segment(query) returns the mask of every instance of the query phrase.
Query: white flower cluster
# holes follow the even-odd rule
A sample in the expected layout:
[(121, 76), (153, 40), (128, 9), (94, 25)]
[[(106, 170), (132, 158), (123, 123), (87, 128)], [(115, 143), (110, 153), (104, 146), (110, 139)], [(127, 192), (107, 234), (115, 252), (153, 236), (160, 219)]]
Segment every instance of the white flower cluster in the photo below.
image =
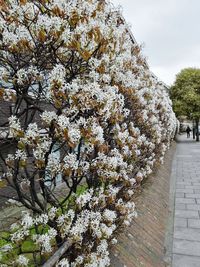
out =
[(63, 214), (58, 217), (56, 222), (57, 222), (59, 228), (61, 233), (62, 238), (63, 237), (67, 236), (71, 228), (73, 220), (75, 216), (75, 212), (74, 211), (70, 209), (66, 214)]
[(55, 229), (51, 228), (52, 229), (49, 229), (47, 233), (40, 235), (34, 235), (33, 238), (33, 242), (34, 240), (37, 246), (38, 244), (41, 248), (41, 252), (44, 253), (50, 253), (52, 250), (52, 244), (51, 244), (54, 239), (57, 234), (57, 231)]
[(70, 267), (69, 262), (66, 258), (64, 259), (63, 259), (56, 264), (56, 267)]
[(46, 123), (48, 126), (51, 125), (51, 124), (53, 120), (57, 120), (58, 117), (57, 116), (55, 112), (53, 111), (44, 111), (41, 116), (42, 121)]
[(17, 258), (16, 262), (18, 265), (23, 267), (24, 265), (24, 267), (27, 266), (28, 266), (29, 260), (28, 258), (22, 255), (19, 255), (18, 260)]
[(80, 208), (81, 208), (87, 203), (91, 200), (93, 193), (93, 189), (90, 189), (89, 191), (83, 194), (78, 197), (77, 196), (76, 203), (79, 207)]
[(9, 123), (10, 135), (13, 137), (18, 137), (20, 134), (22, 130), (21, 127), (19, 120), (16, 116), (12, 116), (10, 117), (9, 118)]
[(16, 74), (17, 79), (17, 83), (21, 86), (23, 86), (25, 84), (38, 81), (42, 81), (44, 78), (43, 74), (38, 71), (35, 67), (32, 66), (27, 69), (21, 68)]
[(97, 172), (100, 177), (104, 180), (106, 179), (111, 180), (118, 180), (120, 179), (120, 175), (127, 169), (128, 164), (123, 160), (123, 157), (120, 152), (116, 149), (113, 150), (112, 149), (109, 156), (102, 153), (99, 153), (92, 164), (92, 167), (97, 169)]

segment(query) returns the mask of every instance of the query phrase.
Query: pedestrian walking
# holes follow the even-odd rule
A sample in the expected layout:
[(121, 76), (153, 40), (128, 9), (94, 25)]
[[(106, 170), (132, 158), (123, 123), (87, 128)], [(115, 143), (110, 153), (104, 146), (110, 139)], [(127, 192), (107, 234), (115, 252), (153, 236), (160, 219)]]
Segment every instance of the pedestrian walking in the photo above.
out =
[(189, 126), (188, 125), (186, 129), (187, 137), (188, 138), (190, 138), (190, 134), (191, 130)]

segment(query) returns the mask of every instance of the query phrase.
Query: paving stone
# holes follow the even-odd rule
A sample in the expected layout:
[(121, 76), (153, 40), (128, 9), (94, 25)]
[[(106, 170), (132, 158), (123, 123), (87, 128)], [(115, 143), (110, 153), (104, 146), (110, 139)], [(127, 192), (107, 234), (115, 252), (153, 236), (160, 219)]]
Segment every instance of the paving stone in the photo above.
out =
[[(187, 209), (186, 204), (175, 204), (175, 209), (182, 210), (186, 210)], [(192, 204), (191, 203), (191, 205), (192, 205)]]
[(194, 185), (185, 185), (184, 187), (187, 189), (200, 189), (200, 186)]
[(176, 227), (174, 230), (174, 238), (178, 239), (182, 239), (192, 241), (199, 241), (200, 243), (200, 229), (189, 228), (181, 227)]
[(184, 218), (199, 218), (199, 214), (198, 211), (194, 210), (196, 211), (192, 210), (175, 210), (175, 217)]
[(200, 186), (200, 185), (199, 181), (198, 183), (196, 182), (191, 183), (195, 186)]
[[(176, 187), (178, 189), (185, 189), (187, 187), (185, 185), (181, 184), (177, 184)], [(189, 188), (187, 189), (191, 189), (193, 188)]]
[(188, 256), (184, 255), (174, 254), (173, 257), (173, 262), (172, 267), (200, 267), (200, 257)]
[(187, 219), (183, 218), (176, 218), (178, 217), (174, 218), (174, 226), (177, 227), (187, 227)]
[(195, 204), (195, 202), (196, 204), (195, 199), (185, 198), (176, 198), (175, 201), (176, 203), (181, 204)]
[(199, 192), (194, 192), (193, 189), (187, 189), (183, 188), (185, 189), (176, 189), (176, 193), (180, 192), (181, 193), (192, 193), (190, 194), (194, 193), (198, 193)]
[(173, 244), (173, 253), (178, 254), (182, 254), (192, 256), (200, 256), (200, 242), (195, 241), (191, 241), (178, 239), (174, 239)]
[(194, 194), (185, 194), (185, 197), (188, 198), (195, 198), (193, 199), (198, 198), (200, 199), (200, 194), (196, 194), (192, 193)]
[(196, 204), (186, 204), (187, 209), (190, 210), (200, 210), (200, 205)]
[(188, 181), (183, 181), (181, 182), (179, 181), (175, 184), (180, 185), (188, 186), (192, 185), (192, 183)]
[(176, 192), (176, 197), (179, 198), (184, 198), (185, 197), (184, 193), (180, 192)]
[(188, 227), (195, 228), (200, 228), (200, 220), (198, 219), (188, 219)]

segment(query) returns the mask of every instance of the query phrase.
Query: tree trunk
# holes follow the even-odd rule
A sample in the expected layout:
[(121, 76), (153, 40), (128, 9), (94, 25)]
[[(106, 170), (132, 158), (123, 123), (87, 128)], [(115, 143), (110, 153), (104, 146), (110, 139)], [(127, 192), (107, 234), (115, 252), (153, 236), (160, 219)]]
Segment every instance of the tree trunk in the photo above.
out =
[(51, 267), (55, 266), (55, 265), (64, 254), (70, 247), (72, 244), (72, 242), (70, 241), (66, 241), (55, 253), (54, 255), (49, 258), (47, 262), (46, 262), (41, 266), (46, 267)]
[(193, 118), (193, 140), (195, 140), (195, 135), (196, 131), (195, 124), (195, 120)]
[(199, 119), (197, 119), (196, 122), (196, 141), (199, 141)]

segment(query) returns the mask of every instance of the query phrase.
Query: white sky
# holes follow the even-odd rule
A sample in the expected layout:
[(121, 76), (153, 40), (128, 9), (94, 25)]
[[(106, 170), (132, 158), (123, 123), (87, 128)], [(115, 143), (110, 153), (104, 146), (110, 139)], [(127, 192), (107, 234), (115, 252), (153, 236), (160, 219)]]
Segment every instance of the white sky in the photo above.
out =
[(200, 0), (111, 0), (116, 6), (121, 5), (123, 10), (124, 17), (128, 23), (132, 25), (131, 29), (135, 38), (139, 44), (144, 44), (143, 54), (146, 56), (151, 69), (159, 79), (170, 85), (174, 82), (176, 74), (182, 69), (188, 67), (196, 67), (200, 68)]

